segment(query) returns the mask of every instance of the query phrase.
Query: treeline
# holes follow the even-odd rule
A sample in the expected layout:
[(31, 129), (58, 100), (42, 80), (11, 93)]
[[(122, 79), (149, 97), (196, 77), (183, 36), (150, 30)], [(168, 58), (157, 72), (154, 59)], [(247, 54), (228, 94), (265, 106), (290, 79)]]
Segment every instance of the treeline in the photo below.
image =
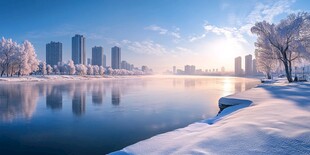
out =
[(123, 69), (113, 69), (109, 67), (106, 68), (102, 66), (92, 65), (75, 64), (71, 59), (66, 63), (60, 63), (57, 65), (52, 66), (47, 64), (43, 61), (39, 61), (35, 52), (34, 46), (27, 40), (20, 44), (9, 39), (2, 38), (0, 42), (0, 76), (2, 77), (3, 75), (10, 76), (17, 75), (19, 76), (37, 74), (44, 75), (48, 75), (52, 74), (57, 75), (136, 75), (151, 74), (146, 72), (136, 69), (130, 71)]

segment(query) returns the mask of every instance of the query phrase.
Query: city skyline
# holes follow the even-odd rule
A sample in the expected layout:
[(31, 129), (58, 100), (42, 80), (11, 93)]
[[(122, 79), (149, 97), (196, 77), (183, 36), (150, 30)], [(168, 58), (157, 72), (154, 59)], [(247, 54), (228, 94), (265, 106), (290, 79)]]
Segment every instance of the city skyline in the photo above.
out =
[[(12, 38), (20, 42), (26, 39), (34, 44), (39, 60), (45, 60), (45, 46), (47, 42), (54, 41), (63, 43), (63, 61), (71, 60), (71, 37), (76, 34), (80, 34), (86, 37), (87, 41), (86, 48), (86, 58), (91, 58), (91, 48), (97, 45), (101, 46), (105, 49), (109, 49), (114, 46), (118, 46), (122, 48), (124, 57), (126, 57), (126, 61), (132, 62), (139, 66), (146, 64), (152, 68), (157, 72), (161, 72), (171, 68), (174, 65), (180, 67), (186, 64), (192, 64), (199, 68), (216, 68), (223, 65), (227, 71), (233, 71), (234, 58), (239, 55), (254, 54), (254, 42), (256, 37), (250, 33), (249, 29), (257, 21), (266, 20), (272, 22), (277, 22), (283, 17), (290, 13), (298, 11), (308, 11), (309, 2), (305, 0), (261, 1), (241, 1), (237, 4), (232, 1), (197, 1), (189, 3), (186, 1), (150, 1), (91, 1), (87, 2), (79, 1), (61, 1), (60, 5), (45, 5), (50, 1), (16, 1), (14, 4), (9, 1), (1, 1), (0, 9), (6, 12), (11, 12), (8, 10), (16, 10), (9, 15), (15, 20), (8, 19), (6, 13), (0, 15), (4, 24), (0, 25), (2, 31), (1, 36), (8, 38)], [(108, 51), (106, 57), (112, 57)], [(117, 12), (113, 10), (117, 7), (119, 8)], [(106, 64), (111, 64), (109, 58)], [(219, 18), (214, 18), (215, 13)], [(58, 1), (52, 1), (54, 4)], [(245, 8), (241, 10), (237, 8)]]

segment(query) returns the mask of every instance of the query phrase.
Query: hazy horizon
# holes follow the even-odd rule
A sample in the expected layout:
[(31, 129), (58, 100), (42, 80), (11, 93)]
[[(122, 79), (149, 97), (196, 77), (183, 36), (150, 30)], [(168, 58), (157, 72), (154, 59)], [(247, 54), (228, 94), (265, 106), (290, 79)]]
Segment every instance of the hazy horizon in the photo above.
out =
[(95, 46), (102, 46), (107, 57), (107, 65), (110, 65), (111, 47), (118, 46), (122, 48), (122, 59), (137, 66), (147, 65), (156, 72), (162, 72), (168, 69), (172, 71), (172, 66), (183, 69), (185, 64), (195, 65), (197, 69), (209, 69), (225, 67), (227, 71), (233, 71), (235, 57), (242, 56), (244, 64), (244, 56), (248, 54), (254, 55), (254, 42), (257, 38), (249, 32), (255, 22), (264, 20), (275, 23), (289, 14), (299, 11), (308, 11), (309, 1), (303, 0), (262, 1), (256, 0), (230, 1), (205, 1), (201, 0), (193, 1), (186, 0), (178, 1), (163, 0), (159, 1), (128, 0), (110, 1), (100, 1), (46, 0), (16, 1), (0, 1), (0, 7), (2, 11), (0, 15), (1, 21), (0, 27), (1, 31), (0, 37), (11, 38), (19, 43), (26, 39), (34, 44), (39, 59), (45, 61), (45, 45), (51, 41), (63, 42), (63, 61), (71, 60), (71, 38), (76, 34), (83, 34), (86, 38), (86, 44), (87, 58), (91, 58), (91, 48)]

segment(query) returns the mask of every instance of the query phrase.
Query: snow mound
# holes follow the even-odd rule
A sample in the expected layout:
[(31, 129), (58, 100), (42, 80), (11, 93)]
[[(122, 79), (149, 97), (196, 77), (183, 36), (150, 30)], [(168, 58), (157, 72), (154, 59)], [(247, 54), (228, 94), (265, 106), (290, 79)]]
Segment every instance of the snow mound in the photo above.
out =
[(272, 84), (264, 84), (260, 86), (244, 92), (228, 96), (219, 100), (219, 105), (231, 105), (221, 111), (219, 115), (214, 118), (200, 122), (194, 123), (184, 128), (158, 135), (146, 140), (138, 142), (119, 151), (111, 153), (113, 155), (138, 154), (224, 154), (252, 154), (287, 154), (310, 155), (310, 149), (310, 83), (279, 84), (276, 83)]

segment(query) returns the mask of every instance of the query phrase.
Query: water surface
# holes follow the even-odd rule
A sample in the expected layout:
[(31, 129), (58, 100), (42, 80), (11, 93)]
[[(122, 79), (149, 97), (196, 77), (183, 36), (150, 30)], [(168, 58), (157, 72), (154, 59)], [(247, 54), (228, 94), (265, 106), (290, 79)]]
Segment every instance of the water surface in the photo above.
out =
[(0, 154), (88, 154), (105, 154), (122, 148), (153, 136), (162, 133), (186, 126), (194, 122), (217, 115), (218, 109), (217, 101), (220, 97), (249, 89), (258, 84), (259, 80), (241, 78), (227, 77), (176, 76), (169, 77), (154, 77), (119, 79), (110, 79), (86, 81), (56, 82), (22, 82), (10, 83), (0, 82)]

